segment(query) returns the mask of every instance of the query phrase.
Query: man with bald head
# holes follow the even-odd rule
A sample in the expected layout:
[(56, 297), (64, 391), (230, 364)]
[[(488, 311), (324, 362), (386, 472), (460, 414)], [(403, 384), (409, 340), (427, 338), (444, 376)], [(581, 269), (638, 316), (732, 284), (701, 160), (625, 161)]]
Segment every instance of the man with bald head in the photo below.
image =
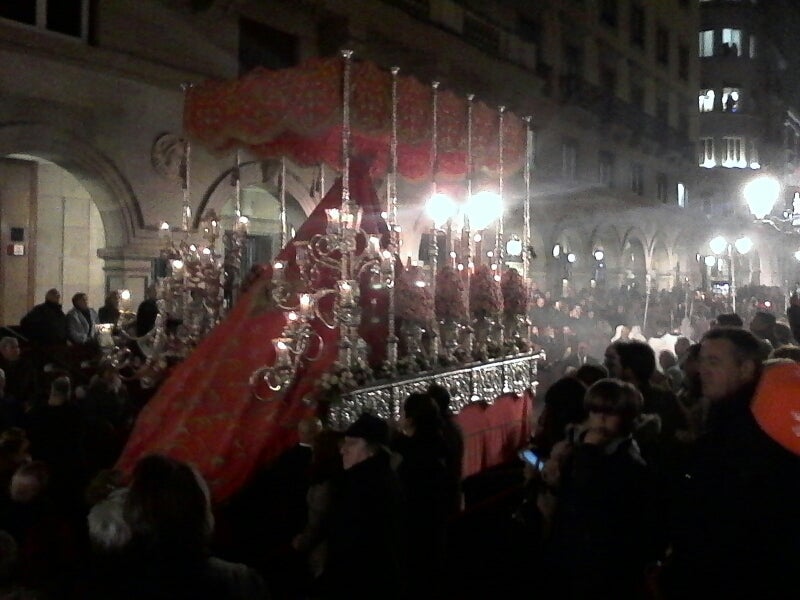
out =
[(41, 346), (54, 346), (65, 345), (67, 340), (67, 327), (66, 316), (62, 308), (60, 292), (54, 288), (47, 291), (44, 303), (37, 305), (23, 317), (20, 323), (23, 334), (31, 343)]

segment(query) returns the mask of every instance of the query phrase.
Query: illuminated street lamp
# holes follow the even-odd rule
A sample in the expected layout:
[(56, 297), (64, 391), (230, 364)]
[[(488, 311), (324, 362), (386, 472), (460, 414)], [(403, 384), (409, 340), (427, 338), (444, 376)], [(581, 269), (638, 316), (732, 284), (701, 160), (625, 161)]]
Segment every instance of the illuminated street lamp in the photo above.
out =
[[(709, 242), (709, 246), (714, 254), (726, 254), (728, 259), (730, 274), (730, 291), (732, 311), (736, 313), (736, 289), (735, 278), (734, 249), (739, 253), (743, 255), (752, 250), (754, 245), (751, 239), (747, 236), (743, 236), (737, 239), (732, 244), (724, 237), (720, 235), (715, 237)], [(707, 256), (704, 263), (709, 266), (709, 258), (712, 259), (711, 263), (713, 266), (714, 257)]]
[(781, 186), (776, 178), (768, 175), (762, 175), (753, 179), (746, 184), (743, 189), (743, 193), (749, 209), (755, 218), (762, 221), (773, 209), (780, 195)]

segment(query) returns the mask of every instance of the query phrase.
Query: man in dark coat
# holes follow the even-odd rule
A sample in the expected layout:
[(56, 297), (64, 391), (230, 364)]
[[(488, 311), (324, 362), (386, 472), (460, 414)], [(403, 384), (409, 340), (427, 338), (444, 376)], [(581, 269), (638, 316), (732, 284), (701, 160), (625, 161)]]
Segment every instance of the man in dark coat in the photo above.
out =
[[(704, 432), (697, 441), (686, 470), (672, 536), (673, 551), (662, 579), (667, 598), (785, 598), (785, 586), (794, 574), (797, 558), (800, 554), (800, 536), (796, 506), (800, 477), (798, 459), (781, 449), (759, 426), (750, 409), (761, 371), (759, 339), (743, 329), (718, 328), (708, 332), (701, 341), (700, 372), (703, 395), (711, 403)], [(784, 390), (776, 400), (780, 403), (790, 402), (798, 394), (795, 390)], [(786, 414), (781, 421), (791, 428), (791, 415)]]
[(385, 420), (364, 413), (346, 431), (342, 452), (345, 471), (334, 492), (328, 530), (328, 560), (320, 581), (320, 595), (325, 598), (403, 598), (404, 571), (402, 561), (405, 549), (403, 539), (403, 505), (401, 485), (390, 464), (390, 456), (385, 447), (388, 441), (389, 429)]
[(60, 292), (56, 289), (51, 289), (46, 293), (45, 302), (36, 306), (23, 317), (20, 324), (24, 335), (33, 343), (41, 346), (64, 345), (67, 340), (67, 321), (60, 302), (61, 298)]

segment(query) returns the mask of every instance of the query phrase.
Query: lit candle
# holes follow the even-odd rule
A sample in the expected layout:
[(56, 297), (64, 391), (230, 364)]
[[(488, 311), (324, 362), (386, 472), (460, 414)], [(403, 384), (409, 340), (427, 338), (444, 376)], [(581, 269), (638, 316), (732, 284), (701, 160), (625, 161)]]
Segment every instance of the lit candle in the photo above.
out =
[(176, 259), (171, 262), (172, 270), (172, 274), (175, 279), (183, 279), (183, 274), (184, 264), (182, 260)]
[(281, 367), (285, 367), (291, 365), (290, 354), (290, 348), (289, 344), (292, 340), (289, 338), (274, 338), (272, 341), (276, 354), (276, 366)]
[(346, 229), (352, 228), (354, 223), (355, 219), (354, 215), (350, 213), (342, 213), (341, 216), (341, 220), (342, 226)]
[(282, 262), (276, 262), (273, 267), (273, 282), (277, 283), (281, 283), (284, 278), (284, 266)]
[(456, 265), (456, 252), (452, 251), (449, 253), (451, 260), (452, 258), (452, 265), (455, 269)]
[(349, 281), (339, 281), (339, 288), (341, 299), (342, 304), (349, 305), (347, 304), (352, 304), (353, 298), (353, 287)]
[(168, 223), (163, 220), (160, 225), (159, 232), (159, 236), (162, 240), (167, 241), (171, 239), (171, 234), (170, 227)]
[(370, 236), (368, 241), (368, 245), (369, 251), (371, 255), (375, 256), (379, 255), (380, 251), (380, 238), (376, 236)]
[(313, 299), (311, 294), (306, 293), (301, 294), (299, 299), (300, 311), (300, 315), (305, 318), (310, 318), (313, 314)]
[(289, 321), (289, 322), (293, 322), (297, 321), (298, 317), (297, 313), (294, 311), (289, 311), (287, 317)]
[(340, 213), (339, 209), (334, 208), (332, 209), (326, 209), (325, 211), (327, 219), (327, 225), (326, 229), (328, 234), (334, 234), (338, 233), (341, 224)]

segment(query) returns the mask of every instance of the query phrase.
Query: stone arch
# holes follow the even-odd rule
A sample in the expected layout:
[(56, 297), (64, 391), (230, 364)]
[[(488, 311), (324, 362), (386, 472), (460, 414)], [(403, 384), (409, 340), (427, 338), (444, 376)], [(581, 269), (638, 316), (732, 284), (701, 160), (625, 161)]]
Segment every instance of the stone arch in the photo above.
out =
[(137, 230), (143, 228), (144, 222), (140, 206), (130, 185), (111, 159), (84, 140), (60, 128), (40, 123), (14, 123), (0, 126), (0, 156), (17, 153), (28, 154), (46, 159), (69, 171), (85, 188), (99, 210), (105, 233), (107, 247), (122, 247), (128, 245), (134, 238)]
[(618, 277), (617, 277), (621, 264), (621, 241), (619, 231), (614, 225), (608, 224), (598, 226), (594, 229), (590, 237), (590, 250), (593, 259), (595, 250), (602, 250), (603, 256), (602, 261), (596, 261), (595, 278), (599, 286), (604, 287), (610, 284), (616, 284)]
[(652, 243), (649, 270), (653, 279), (651, 283), (654, 289), (658, 291), (663, 290), (671, 291), (676, 282), (674, 267), (670, 251), (663, 234), (658, 231), (653, 238)]
[[(552, 238), (546, 249), (548, 278), (551, 290), (560, 295), (567, 293), (573, 294), (590, 285), (591, 273), (590, 252), (588, 248), (588, 235), (578, 227), (569, 223), (561, 223), (554, 228)], [(558, 257), (553, 256), (553, 248), (557, 243), (561, 249)], [(575, 261), (571, 264), (567, 259), (568, 253), (574, 253)]]
[(640, 291), (644, 292), (645, 288), (649, 263), (649, 245), (646, 237), (641, 231), (636, 228), (631, 228), (625, 234), (622, 244), (621, 257), (622, 255), (621, 268), (621, 278), (620, 285), (628, 285), (637, 287)]

